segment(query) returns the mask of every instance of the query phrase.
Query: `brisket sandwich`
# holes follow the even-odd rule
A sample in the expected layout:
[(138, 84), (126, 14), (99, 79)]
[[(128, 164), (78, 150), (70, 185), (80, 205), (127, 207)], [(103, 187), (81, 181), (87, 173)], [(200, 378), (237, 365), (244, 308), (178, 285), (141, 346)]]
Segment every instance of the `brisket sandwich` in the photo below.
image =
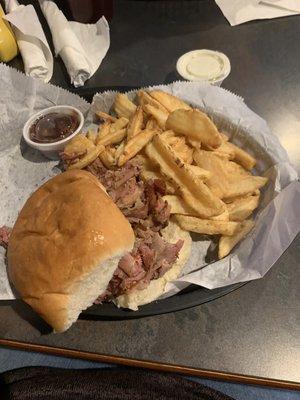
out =
[(191, 240), (189, 233), (182, 230), (178, 225), (171, 221), (169, 205), (161, 198), (165, 193), (165, 182), (158, 179), (145, 182), (141, 179), (139, 164), (132, 160), (117, 170), (106, 170), (99, 158), (85, 170), (71, 170), (56, 176), (45, 183), (28, 199), (20, 213), (10, 235), (7, 248), (8, 273), (11, 281), (25, 302), (41, 315), (57, 332), (65, 331), (75, 322), (81, 312), (95, 302), (113, 301), (117, 306), (136, 310), (138, 306), (155, 300), (163, 293), (167, 282), (177, 278), (186, 262), (190, 252)]

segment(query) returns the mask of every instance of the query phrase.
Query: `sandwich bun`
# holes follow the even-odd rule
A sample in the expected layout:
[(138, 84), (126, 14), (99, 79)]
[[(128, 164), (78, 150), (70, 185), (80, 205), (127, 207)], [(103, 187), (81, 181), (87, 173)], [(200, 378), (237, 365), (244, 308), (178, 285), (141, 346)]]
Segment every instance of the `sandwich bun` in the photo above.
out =
[(92, 305), (96, 298), (105, 291), (121, 257), (133, 248), (135, 237), (129, 222), (106, 193), (98, 179), (88, 172), (80, 170), (71, 170), (58, 175), (48, 181), (30, 196), (20, 213), (11, 233), (7, 254), (9, 278), (23, 299), (51, 325), (56, 332), (66, 331), (78, 317), (81, 311)]
[(137, 311), (139, 306), (147, 304), (159, 298), (165, 292), (166, 284), (178, 278), (190, 255), (192, 240), (189, 232), (183, 230), (174, 222), (170, 219), (169, 225), (162, 231), (162, 235), (165, 240), (171, 243), (175, 243), (180, 239), (184, 239), (184, 244), (180, 251), (177, 259), (169, 271), (168, 271), (161, 277), (157, 279), (151, 280), (149, 285), (147, 288), (140, 290), (134, 290), (119, 296), (113, 302), (119, 307), (130, 309)]

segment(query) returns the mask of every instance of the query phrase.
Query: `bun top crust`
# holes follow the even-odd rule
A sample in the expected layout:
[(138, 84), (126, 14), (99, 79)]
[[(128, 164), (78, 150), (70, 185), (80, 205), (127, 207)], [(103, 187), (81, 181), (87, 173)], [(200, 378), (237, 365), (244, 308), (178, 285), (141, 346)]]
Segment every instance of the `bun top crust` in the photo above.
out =
[(34, 300), (41, 298), (47, 294), (68, 295), (72, 292), (72, 286), (87, 275), (103, 262), (112, 257), (121, 257), (126, 252), (131, 250), (134, 244), (134, 233), (128, 221), (106, 193), (97, 178), (88, 172), (80, 170), (71, 170), (56, 176), (48, 181), (32, 194), (25, 204), (18, 217), (11, 234), (7, 252), (8, 266), (8, 271), (10, 279), (24, 300), (31, 304)]

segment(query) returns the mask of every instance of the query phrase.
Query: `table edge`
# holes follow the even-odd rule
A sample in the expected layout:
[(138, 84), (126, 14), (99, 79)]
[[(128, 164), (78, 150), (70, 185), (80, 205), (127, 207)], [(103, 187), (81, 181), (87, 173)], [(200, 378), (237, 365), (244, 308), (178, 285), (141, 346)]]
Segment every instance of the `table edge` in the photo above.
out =
[(100, 354), (92, 352), (78, 350), (24, 342), (7, 339), (0, 339), (0, 346), (4, 346), (15, 349), (37, 352), (58, 356), (66, 357), (99, 362), (115, 364), (137, 368), (150, 369), (156, 371), (183, 374), (207, 379), (227, 381), (228, 382), (254, 385), (291, 390), (300, 390), (300, 383), (290, 381), (273, 379), (248, 375), (238, 374), (220, 371), (210, 370), (179, 365), (166, 363), (161, 363), (149, 360), (142, 360), (131, 358), (127, 358), (119, 356)]

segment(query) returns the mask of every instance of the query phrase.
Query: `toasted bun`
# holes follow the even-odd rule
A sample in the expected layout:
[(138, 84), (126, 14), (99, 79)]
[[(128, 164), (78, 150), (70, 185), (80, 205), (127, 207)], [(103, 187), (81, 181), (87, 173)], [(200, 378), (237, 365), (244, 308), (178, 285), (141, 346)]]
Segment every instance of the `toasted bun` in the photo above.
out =
[(180, 274), (189, 257), (191, 249), (192, 240), (189, 232), (183, 230), (174, 222), (170, 221), (169, 225), (163, 230), (162, 234), (165, 239), (166, 240), (171, 243), (175, 243), (180, 239), (184, 239), (184, 244), (179, 254), (178, 258), (170, 270), (166, 272), (164, 276), (155, 280), (151, 280), (149, 286), (145, 289), (132, 291), (127, 294), (120, 295), (115, 301), (115, 303), (118, 307), (127, 308), (133, 310), (137, 310), (139, 306), (149, 303), (159, 298), (164, 293), (166, 285), (169, 282), (176, 279)]
[(61, 174), (51, 179), (42, 186), (29, 198), (21, 211), (12, 231), (8, 247), (8, 271), (10, 279), (23, 299), (49, 323), (58, 332), (66, 330), (75, 321), (82, 310), (90, 306), (96, 298), (104, 292), (118, 264), (119, 259), (134, 246), (134, 233), (128, 221), (102, 188), (97, 178), (88, 172), (79, 170), (72, 170)]

